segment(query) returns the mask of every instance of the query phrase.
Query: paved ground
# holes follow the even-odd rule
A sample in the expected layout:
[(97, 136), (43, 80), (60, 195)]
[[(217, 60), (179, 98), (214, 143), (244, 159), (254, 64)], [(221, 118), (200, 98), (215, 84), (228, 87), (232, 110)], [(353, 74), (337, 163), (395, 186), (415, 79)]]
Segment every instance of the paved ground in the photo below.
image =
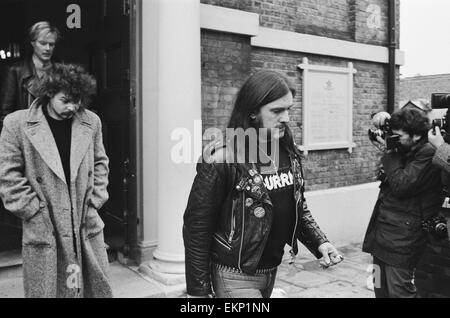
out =
[(286, 260), (279, 266), (275, 288), (282, 288), (290, 298), (374, 298), (373, 291), (367, 290), (367, 281), (370, 275), (367, 270), (371, 262), (371, 256), (361, 252), (361, 245), (352, 245), (339, 248), (339, 250), (344, 256), (344, 261), (339, 265), (325, 269), (320, 268), (318, 261), (310, 254), (301, 254), (306, 256), (297, 259), (295, 265), (289, 265)]
[[(274, 296), (286, 296), (292, 298), (369, 298), (374, 296), (372, 291), (367, 289), (366, 284), (369, 274), (367, 270), (371, 260), (369, 255), (362, 253), (359, 244), (338, 248), (345, 257), (344, 262), (335, 267), (324, 270), (320, 268), (318, 262), (308, 253), (302, 253), (294, 265), (289, 265), (286, 260), (280, 265), (275, 286), (276, 291)], [(123, 298), (160, 297), (184, 297), (186, 288), (182, 285), (167, 287), (138, 273), (137, 268), (123, 266), (114, 261), (110, 268), (110, 275), (115, 297)], [(0, 298), (23, 298), (22, 273), (20, 266), (11, 266), (7, 268), (0, 269)], [(280, 293), (281, 288), (284, 292)]]
[[(164, 286), (156, 282), (144, 278), (136, 271), (130, 268), (124, 266), (114, 261), (110, 266), (111, 283), (115, 297), (120, 298), (135, 298), (158, 297), (165, 297), (166, 295)], [(21, 266), (13, 266), (15, 267), (6, 268), (0, 270), (0, 298), (24, 298), (23, 285), (23, 278)]]

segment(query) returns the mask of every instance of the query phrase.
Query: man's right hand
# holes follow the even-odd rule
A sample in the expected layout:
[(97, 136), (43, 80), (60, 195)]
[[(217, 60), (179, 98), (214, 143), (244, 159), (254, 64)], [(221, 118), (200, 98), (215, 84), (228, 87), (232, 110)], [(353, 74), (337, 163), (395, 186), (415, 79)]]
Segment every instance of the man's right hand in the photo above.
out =
[(375, 147), (379, 149), (379, 150), (384, 152), (386, 149), (386, 143), (384, 139), (379, 136), (376, 136), (376, 141), (371, 140), (371, 142)]
[(439, 127), (435, 126), (437, 127), (434, 127), (434, 131), (432, 128), (428, 133), (428, 140), (433, 147), (438, 148), (443, 144), (445, 143), (445, 142), (443, 138)]

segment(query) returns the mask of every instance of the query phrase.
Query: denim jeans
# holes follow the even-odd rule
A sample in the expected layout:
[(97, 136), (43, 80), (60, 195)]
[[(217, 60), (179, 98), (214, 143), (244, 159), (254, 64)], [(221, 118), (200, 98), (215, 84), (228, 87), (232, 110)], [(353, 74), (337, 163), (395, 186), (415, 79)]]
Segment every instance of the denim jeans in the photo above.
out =
[(271, 296), (274, 285), (277, 269), (276, 267), (272, 269), (259, 271), (253, 275), (246, 274), (236, 269), (221, 265), (213, 264), (211, 270), (213, 288), (217, 298), (268, 298)]

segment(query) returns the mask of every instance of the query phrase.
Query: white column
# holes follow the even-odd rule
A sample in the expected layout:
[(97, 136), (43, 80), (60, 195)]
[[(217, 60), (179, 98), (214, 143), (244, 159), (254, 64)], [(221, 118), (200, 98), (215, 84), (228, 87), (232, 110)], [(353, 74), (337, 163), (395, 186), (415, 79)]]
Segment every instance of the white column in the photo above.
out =
[[(154, 213), (152, 209), (157, 208), (157, 247), (153, 254), (154, 260), (149, 262), (146, 272), (153, 277), (163, 274), (184, 274), (184, 250), (182, 234), (183, 215), (191, 185), (195, 174), (195, 154), (191, 153), (191, 163), (175, 163), (171, 156), (172, 148), (180, 141), (171, 139), (172, 133), (178, 128), (183, 128), (190, 133), (193, 152), (194, 133), (195, 121), (201, 120), (200, 7), (200, 0), (157, 0), (155, 1), (143, 1), (143, 104), (144, 148), (148, 145), (144, 152), (144, 199), (148, 194), (155, 202), (144, 200), (144, 237), (146, 232), (146, 218), (154, 219), (147, 213)], [(155, 13), (148, 10), (157, 10), (157, 32), (146, 29), (148, 15), (155, 17)], [(152, 90), (146, 95), (146, 77)], [(148, 58), (157, 60), (148, 61), (149, 70), (145, 62)], [(157, 193), (148, 193), (150, 189)], [(155, 133), (148, 135), (146, 131)]]

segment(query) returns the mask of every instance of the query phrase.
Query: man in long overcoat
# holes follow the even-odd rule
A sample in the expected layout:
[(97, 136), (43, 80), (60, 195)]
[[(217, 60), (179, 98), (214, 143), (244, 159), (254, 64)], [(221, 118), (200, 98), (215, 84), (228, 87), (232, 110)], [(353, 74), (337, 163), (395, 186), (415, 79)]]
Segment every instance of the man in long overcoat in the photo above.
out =
[(91, 95), (95, 92), (95, 79), (78, 66), (74, 65), (56, 64), (41, 88), (40, 96), (29, 109), (16, 111), (5, 118), (3, 130), (0, 137), (0, 194), (6, 208), (23, 220), (23, 232), (22, 247), (25, 297), (112, 297), (112, 292), (107, 277), (108, 262), (103, 233), (104, 224), (97, 212), (108, 199), (107, 187), (108, 181), (108, 158), (105, 152), (102, 140), (101, 122), (98, 116), (85, 108)]

